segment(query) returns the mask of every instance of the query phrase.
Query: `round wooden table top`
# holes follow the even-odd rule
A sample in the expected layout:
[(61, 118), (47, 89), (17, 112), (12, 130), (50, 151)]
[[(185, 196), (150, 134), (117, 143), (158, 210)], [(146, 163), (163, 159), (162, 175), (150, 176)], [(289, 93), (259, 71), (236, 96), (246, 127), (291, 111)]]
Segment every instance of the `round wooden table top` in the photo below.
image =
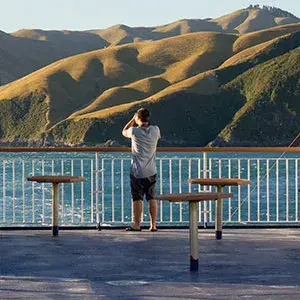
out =
[(232, 198), (234, 195), (231, 193), (221, 193), (203, 192), (199, 192), (201, 193), (196, 193), (176, 194), (166, 194), (160, 195), (155, 198), (158, 200), (166, 200), (172, 202), (196, 201), (202, 201), (217, 200), (225, 198)]
[(36, 176), (28, 177), (27, 179), (28, 181), (32, 181), (44, 183), (68, 183), (81, 182), (85, 181), (85, 179), (84, 177), (74, 176), (67, 176), (54, 175), (50, 176)]
[(212, 186), (236, 186), (246, 184), (251, 184), (251, 181), (237, 178), (193, 178), (195, 179), (190, 179), (187, 181), (191, 184), (209, 185)]

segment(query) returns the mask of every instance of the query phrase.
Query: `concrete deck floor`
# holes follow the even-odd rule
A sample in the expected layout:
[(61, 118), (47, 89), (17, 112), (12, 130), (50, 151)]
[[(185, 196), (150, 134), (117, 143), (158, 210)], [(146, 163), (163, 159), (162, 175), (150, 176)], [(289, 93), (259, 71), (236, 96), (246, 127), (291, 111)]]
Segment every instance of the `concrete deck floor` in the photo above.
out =
[(154, 299), (282, 299), (287, 300), (300, 299), (300, 229), (239, 229), (231, 230), (225, 229), (223, 241), (215, 241), (213, 230), (199, 230), (199, 272), (195, 274), (189, 272), (189, 249), (188, 230), (162, 230), (156, 233), (146, 232), (130, 233), (119, 230), (93, 231), (60, 231), (59, 238), (52, 238), (49, 231), (0, 231), (0, 249), (1, 253), (0, 270), (0, 299)]

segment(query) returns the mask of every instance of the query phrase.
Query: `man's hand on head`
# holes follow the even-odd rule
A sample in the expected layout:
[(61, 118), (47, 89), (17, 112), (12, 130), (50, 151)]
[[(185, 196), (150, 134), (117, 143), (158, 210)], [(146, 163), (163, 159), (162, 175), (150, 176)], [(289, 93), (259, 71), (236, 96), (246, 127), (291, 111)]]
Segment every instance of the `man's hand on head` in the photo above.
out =
[(136, 119), (135, 121), (136, 113), (125, 126), (122, 131), (123, 136), (128, 137), (129, 137), (127, 133), (126, 132), (129, 128), (135, 126), (136, 124)]
[(136, 113), (133, 117), (134, 123), (136, 126), (138, 123), (138, 116)]
[(129, 122), (130, 124), (130, 126), (135, 126), (136, 124), (136, 119), (135, 115), (134, 115)]

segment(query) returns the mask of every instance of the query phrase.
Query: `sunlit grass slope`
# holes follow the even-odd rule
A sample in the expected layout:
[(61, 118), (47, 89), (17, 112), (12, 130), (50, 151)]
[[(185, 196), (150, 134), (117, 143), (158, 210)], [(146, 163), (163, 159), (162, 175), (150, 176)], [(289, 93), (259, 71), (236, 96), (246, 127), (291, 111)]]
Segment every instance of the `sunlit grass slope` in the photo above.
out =
[(94, 34), (87, 31), (74, 31), (64, 30), (60, 31), (54, 30), (47, 31), (38, 29), (23, 29), (11, 34), (16, 37), (49, 42), (58, 49), (63, 50), (73, 55), (106, 47), (110, 44), (97, 35)]
[(161, 70), (158, 75), (153, 76), (135, 81), (123, 87), (114, 87), (106, 91), (102, 94), (86, 108), (75, 113), (76, 116), (105, 108), (138, 100), (144, 99), (175, 83), (195, 75), (219, 66), (228, 57), (232, 56), (232, 46), (237, 36), (214, 33), (197, 33), (150, 43), (146, 43), (138, 45), (139, 51), (138, 60), (149, 66), (155, 66)]
[[(300, 31), (295, 33), (289, 34), (262, 44), (250, 48), (242, 51), (238, 54), (234, 55), (219, 67), (199, 74), (194, 76), (187, 77), (187, 79), (172, 84), (146, 98), (147, 93), (139, 94), (142, 97), (147, 101), (156, 101), (171, 94), (188, 90), (189, 92), (196, 93), (200, 95), (214, 94), (218, 93), (220, 87), (234, 79), (237, 76), (259, 64), (286, 53), (287, 52), (296, 48), (300, 45)], [(110, 107), (105, 102), (108, 99), (107, 94), (99, 97), (90, 107), (75, 114), (73, 116), (83, 115), (89, 113), (88, 117), (96, 116), (100, 113), (102, 117), (103, 112), (97, 110)], [(109, 94), (117, 92), (118, 88), (111, 91), (107, 91)], [(121, 101), (115, 104), (125, 104), (128, 101)], [(96, 115), (90, 114), (94, 110)], [(135, 85), (133, 84), (127, 87), (132, 87)], [(155, 77), (156, 80), (161, 77)], [(105, 99), (104, 103), (100, 101)], [(114, 107), (115, 110), (120, 108)], [(134, 99), (138, 100), (139, 98)]]
[[(164, 136), (161, 142), (162, 145), (189, 145), (198, 146), (205, 145), (213, 141), (214, 145), (234, 144), (239, 145), (285, 145), (299, 127), (299, 108), (297, 100), (299, 93), (299, 57), (300, 31), (275, 39), (254, 55), (238, 63), (202, 73), (172, 85), (157, 93), (142, 100), (102, 109), (74, 117), (55, 126), (49, 135), (57, 142), (67, 141), (71, 144), (83, 142), (92, 144), (103, 142), (109, 139), (115, 140), (122, 144), (127, 142), (121, 138), (120, 128), (138, 107), (145, 106), (151, 109), (154, 123), (158, 123), (164, 130)], [(280, 133), (272, 138), (272, 127), (281, 126), (281, 116), (285, 119), (289, 119), (286, 128), (282, 127)], [(247, 122), (242, 119), (255, 102), (255, 110)], [(276, 110), (272, 112), (273, 103)], [(259, 130), (264, 134), (256, 134)], [(265, 106), (262, 101), (270, 104)], [(246, 139), (242, 136), (244, 131)], [(263, 122), (266, 115), (267, 121)], [(256, 117), (256, 108), (258, 113)]]
[[(128, 102), (146, 98), (172, 84), (197, 73), (217, 67), (232, 54), (232, 46), (237, 36), (214, 33), (195, 33), (148, 43), (140, 43), (108, 48), (75, 56), (61, 60), (18, 80), (0, 88), (0, 105), (10, 101), (34, 106), (43, 106), (43, 121), (33, 128), (31, 137), (35, 137), (74, 113), (79, 114), (87, 112)], [(26, 139), (29, 135), (24, 135), (22, 130), (13, 129), (14, 121), (9, 126), (5, 126), (5, 117), (2, 121), (2, 138), (11, 140), (15, 138)], [(22, 107), (22, 112), (14, 111), (5, 104), (5, 114), (12, 115), (22, 114), (24, 119), (30, 116), (26, 109)], [(37, 104), (33, 101), (36, 97), (41, 100)]]
[(213, 19), (186, 19), (178, 20), (168, 24), (149, 27), (132, 27), (122, 24), (117, 24), (105, 29), (99, 29), (83, 31), (47, 31), (36, 29), (22, 29), (12, 34), (18, 37), (51, 42), (54, 46), (68, 50), (76, 49), (76, 51), (83, 52), (89, 50), (93, 50), (104, 47), (144, 41), (153, 41), (188, 33), (208, 31), (211, 32), (234, 33), (246, 33), (273, 27), (275, 26), (296, 23), (300, 21), (297, 17), (289, 16), (277, 17), (269, 11), (261, 9), (240, 9), (229, 14)]
[[(154, 41), (185, 34), (197, 32), (216, 32), (234, 34), (247, 33), (280, 25), (300, 23), (300, 20), (287, 12), (279, 17), (275, 14), (269, 11), (262, 9), (242, 9), (215, 19), (186, 19), (178, 20), (168, 24), (150, 27), (131, 27), (121, 24), (115, 25), (105, 29), (88, 30), (84, 31), (54, 30), (49, 31), (37, 29), (22, 29), (9, 35), (0, 31), (0, 61), (1, 65), (0, 76), (0, 85), (13, 81), (55, 61), (59, 59), (85, 52), (131, 43)], [(238, 51), (250, 47), (250, 44), (245, 44), (245, 40), (252, 45), (264, 42), (271, 38), (271, 31), (267, 35), (263, 34), (260, 36), (252, 36), (252, 39), (245, 38), (238, 40), (233, 51)], [(291, 27), (284, 32), (287, 33), (293, 28)], [(273, 34), (278, 34), (278, 31), (274, 31)]]
[[(214, 140), (219, 133), (233, 120), (235, 113), (241, 109), (248, 100), (236, 89), (228, 89), (227, 85), (245, 72), (292, 51), (300, 45), (300, 31), (289, 33), (280, 27), (276, 29), (286, 35), (276, 34), (276, 38), (258, 45), (249, 43), (250, 47), (237, 53), (234, 49), (235, 42), (241, 38), (237, 35), (208, 32), (186, 34), (153, 42), (127, 44), (90, 52), (63, 59), (5, 86), (0, 87), (0, 133), (2, 142), (9, 141), (13, 142), (20, 141), (36, 140), (41, 143), (77, 144), (83, 142), (89, 144), (102, 143), (109, 139), (114, 139), (123, 144), (119, 129), (134, 110), (143, 105), (148, 106), (153, 110), (154, 120), (165, 127), (165, 139), (161, 142), (166, 143), (197, 145), (204, 145)], [(180, 129), (179, 123), (188, 124), (187, 129)], [(243, 41), (247, 45), (247, 38)]]
[(300, 30), (300, 23), (296, 23), (296, 24), (277, 26), (273, 28), (262, 30), (255, 32), (242, 35), (237, 39), (235, 43), (233, 48), (234, 52), (239, 52), (243, 50), (251, 47), (271, 40), (289, 33), (295, 32)]
[(26, 75), (52, 62), (69, 55), (70, 53), (56, 49), (51, 43), (43, 41), (37, 41), (14, 37), (1, 31), (0, 34), (0, 85), (2, 85), (9, 82)]
[(240, 34), (252, 32), (269, 28), (281, 25), (291, 24), (300, 22), (300, 19), (292, 16), (280, 17), (274, 16), (271, 12), (261, 9), (242, 9), (214, 19), (185, 19), (176, 21), (165, 25), (150, 27), (138, 27), (134, 28), (121, 24), (115, 25), (106, 29), (90, 31), (99, 36), (111, 45), (117, 45), (141, 41), (157, 40), (178, 35), (203, 31), (229, 33), (240, 33)]
[(300, 103), (299, 99), (300, 91), (300, 49), (298, 46), (296, 49), (256, 67), (248, 71), (231, 82), (225, 88), (229, 91), (233, 91), (236, 98), (245, 98), (246, 104), (234, 114), (233, 119), (219, 135), (212, 144), (224, 145), (228, 144), (233, 145), (244, 145), (242, 146), (255, 145), (289, 145), (300, 131)]
[(242, 9), (224, 16), (212, 20), (210, 21), (218, 24), (227, 32), (236, 32), (242, 34), (252, 32), (269, 28), (281, 25), (296, 23), (300, 21), (299, 19), (293, 16), (288, 16), (280, 18), (274, 16), (271, 12), (261, 9)]

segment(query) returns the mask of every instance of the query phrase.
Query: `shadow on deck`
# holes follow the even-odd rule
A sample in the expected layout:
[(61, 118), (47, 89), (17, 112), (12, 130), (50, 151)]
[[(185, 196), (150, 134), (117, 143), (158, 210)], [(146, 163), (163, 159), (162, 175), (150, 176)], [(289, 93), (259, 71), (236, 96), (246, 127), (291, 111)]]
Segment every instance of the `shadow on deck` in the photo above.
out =
[(130, 233), (119, 230), (89, 231), (60, 231), (59, 238), (52, 238), (49, 231), (1, 231), (0, 299), (154, 299), (290, 299), (300, 299), (300, 231), (296, 229), (241, 229), (237, 230), (225, 229), (223, 241), (215, 241), (213, 230), (199, 230), (199, 272), (193, 275), (189, 270), (189, 243), (187, 230), (162, 230), (156, 233), (144, 231), (140, 233)]

